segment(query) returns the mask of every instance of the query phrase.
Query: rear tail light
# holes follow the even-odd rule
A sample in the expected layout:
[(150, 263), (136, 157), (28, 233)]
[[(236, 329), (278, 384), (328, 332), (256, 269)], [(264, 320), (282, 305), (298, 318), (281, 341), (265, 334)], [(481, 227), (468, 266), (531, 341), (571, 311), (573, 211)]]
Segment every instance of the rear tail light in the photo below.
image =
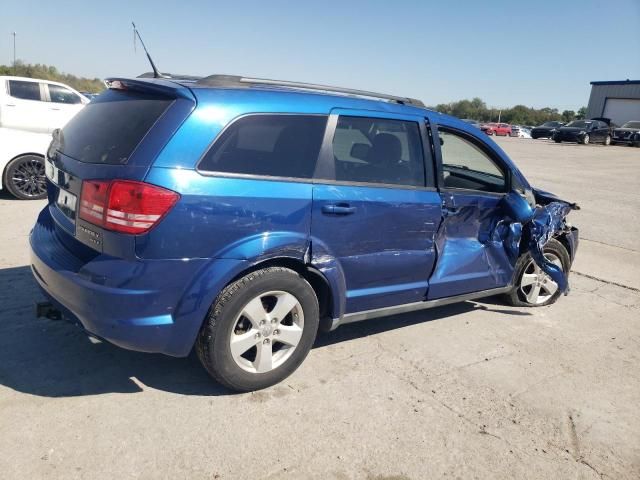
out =
[(86, 221), (112, 231), (133, 234), (145, 233), (158, 223), (163, 216), (167, 214), (180, 197), (177, 193), (160, 187), (141, 182), (122, 180), (105, 181), (101, 180), (89, 180), (83, 182), (80, 205), (80, 218)]

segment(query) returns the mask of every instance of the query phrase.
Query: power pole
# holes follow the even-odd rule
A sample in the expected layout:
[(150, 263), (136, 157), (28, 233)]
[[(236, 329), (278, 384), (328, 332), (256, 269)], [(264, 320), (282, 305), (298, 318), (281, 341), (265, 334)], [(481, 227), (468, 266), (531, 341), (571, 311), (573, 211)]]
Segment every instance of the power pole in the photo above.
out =
[(13, 38), (13, 64), (14, 76), (16, 73), (16, 31), (12, 32)]

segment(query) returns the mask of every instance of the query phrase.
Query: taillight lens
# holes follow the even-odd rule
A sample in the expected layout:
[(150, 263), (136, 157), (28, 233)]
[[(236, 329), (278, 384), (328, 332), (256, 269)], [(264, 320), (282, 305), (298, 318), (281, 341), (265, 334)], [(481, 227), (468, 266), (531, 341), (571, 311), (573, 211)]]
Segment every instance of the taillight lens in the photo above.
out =
[(172, 207), (180, 197), (176, 192), (142, 182), (123, 180), (104, 181), (100, 180), (88, 180), (83, 182), (80, 205), (80, 218), (93, 224), (98, 225), (106, 229), (131, 234), (140, 234), (149, 231)]

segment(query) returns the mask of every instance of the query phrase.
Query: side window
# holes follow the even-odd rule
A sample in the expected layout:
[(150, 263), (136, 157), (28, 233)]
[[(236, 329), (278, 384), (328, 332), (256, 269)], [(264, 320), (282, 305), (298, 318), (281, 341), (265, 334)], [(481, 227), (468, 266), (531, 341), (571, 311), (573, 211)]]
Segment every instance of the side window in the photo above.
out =
[(469, 189), (490, 192), (505, 192), (507, 184), (505, 173), (482, 149), (463, 136), (446, 130), (440, 130), (439, 134), (441, 146), (444, 182), (444, 186), (448, 188)]
[(425, 177), (423, 151), (419, 127), (416, 122), (376, 118), (340, 116), (333, 139), (333, 151), (335, 162), (335, 179), (339, 181), (405, 185), (410, 186), (425, 186)]
[(56, 103), (73, 104), (77, 104), (81, 103), (81, 98), (76, 94), (70, 90), (64, 87), (57, 85), (51, 84), (47, 84), (49, 92), (50, 101)]
[(15, 80), (8, 80), (9, 88), (9, 95), (15, 98), (27, 100), (31, 100), (40, 101), (41, 99), (40, 90), (40, 86), (38, 82), (19, 81)]
[(314, 172), (327, 121), (327, 116), (274, 114), (272, 115), (252, 115), (241, 118), (230, 125), (218, 138), (199, 164), (199, 169), (204, 171), (298, 178), (312, 178)]

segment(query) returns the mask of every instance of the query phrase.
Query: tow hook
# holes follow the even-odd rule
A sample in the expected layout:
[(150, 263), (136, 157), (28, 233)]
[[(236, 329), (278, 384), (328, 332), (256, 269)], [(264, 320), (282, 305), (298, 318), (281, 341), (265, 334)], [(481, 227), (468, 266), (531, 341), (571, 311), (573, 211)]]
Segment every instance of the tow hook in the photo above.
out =
[(55, 308), (51, 302), (37, 302), (35, 305), (36, 318), (46, 318), (52, 320), (62, 320), (62, 314), (59, 310)]

